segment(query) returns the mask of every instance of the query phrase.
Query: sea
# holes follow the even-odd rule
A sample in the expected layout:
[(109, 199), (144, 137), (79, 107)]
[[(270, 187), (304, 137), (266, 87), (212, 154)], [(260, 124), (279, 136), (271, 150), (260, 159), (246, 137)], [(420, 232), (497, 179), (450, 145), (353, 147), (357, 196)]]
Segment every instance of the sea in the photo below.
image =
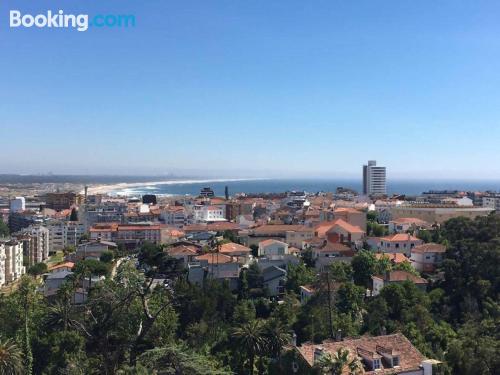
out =
[[(125, 186), (111, 192), (115, 195), (138, 196), (146, 194), (153, 194), (167, 196), (198, 195), (202, 188), (209, 187), (219, 196), (223, 196), (227, 185), (230, 196), (239, 193), (276, 193), (290, 191), (304, 191), (309, 193), (324, 192), (333, 192), (338, 187), (349, 188), (359, 192), (363, 189), (361, 180), (339, 179), (231, 179), (226, 180), (218, 179), (201, 181), (189, 180), (170, 181), (163, 183), (153, 183), (135, 184), (129, 187)], [(500, 191), (500, 180), (440, 180), (388, 180), (387, 185), (388, 194), (403, 194), (411, 196), (420, 195), (423, 191), (436, 190), (481, 191)]]

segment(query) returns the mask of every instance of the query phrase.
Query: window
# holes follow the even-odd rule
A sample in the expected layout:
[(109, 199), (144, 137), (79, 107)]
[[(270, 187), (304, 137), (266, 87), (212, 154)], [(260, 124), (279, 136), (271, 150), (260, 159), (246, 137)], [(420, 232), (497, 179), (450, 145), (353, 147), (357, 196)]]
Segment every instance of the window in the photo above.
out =
[(392, 359), (393, 368), (394, 367), (399, 366), (399, 356), (394, 356)]
[(373, 369), (375, 370), (380, 369), (380, 359), (374, 359), (373, 362)]

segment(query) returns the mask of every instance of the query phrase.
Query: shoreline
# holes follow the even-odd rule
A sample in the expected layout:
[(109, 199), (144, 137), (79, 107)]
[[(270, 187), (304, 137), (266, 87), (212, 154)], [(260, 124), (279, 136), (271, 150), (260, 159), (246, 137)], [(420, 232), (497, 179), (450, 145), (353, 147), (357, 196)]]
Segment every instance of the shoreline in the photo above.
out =
[[(135, 187), (149, 186), (183, 184), (203, 183), (226, 182), (251, 181), (263, 180), (267, 180), (269, 178), (245, 178), (227, 179), (206, 179), (174, 180), (167, 180), (159, 181), (126, 183), (106, 184), (92, 185), (88, 187), (88, 194), (118, 194), (122, 190), (124, 190)], [(84, 189), (79, 193), (84, 195)]]

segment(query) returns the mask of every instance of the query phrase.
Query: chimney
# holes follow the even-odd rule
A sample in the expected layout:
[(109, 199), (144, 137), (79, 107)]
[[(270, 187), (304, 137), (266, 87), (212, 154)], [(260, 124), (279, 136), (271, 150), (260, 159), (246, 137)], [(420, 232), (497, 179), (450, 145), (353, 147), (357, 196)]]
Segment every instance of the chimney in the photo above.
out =
[(324, 351), (323, 347), (319, 346), (317, 347), (315, 347), (314, 351), (313, 362), (316, 363), (324, 356)]

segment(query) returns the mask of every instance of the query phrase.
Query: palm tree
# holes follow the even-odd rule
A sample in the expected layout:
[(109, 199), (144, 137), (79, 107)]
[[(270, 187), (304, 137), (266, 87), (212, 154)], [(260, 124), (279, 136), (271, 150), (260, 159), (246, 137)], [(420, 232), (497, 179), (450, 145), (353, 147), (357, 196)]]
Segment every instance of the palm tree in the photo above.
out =
[(323, 355), (316, 366), (323, 374), (340, 375), (344, 375), (346, 372), (350, 375), (357, 375), (362, 373), (361, 369), (361, 365), (358, 359), (355, 357), (351, 359), (349, 357), (349, 352), (347, 349), (339, 348), (333, 356), (330, 354)]
[(247, 355), (249, 363), (250, 374), (254, 374), (254, 364), (256, 355), (262, 352), (265, 346), (264, 332), (262, 323), (258, 320), (253, 320), (234, 329), (231, 336), (235, 341), (238, 346), (238, 348), (245, 351)]
[(291, 342), (291, 335), (288, 330), (286, 326), (282, 324), (278, 319), (272, 319), (268, 321), (264, 328), (264, 335), (266, 350), (272, 358), (278, 359), (278, 364), (281, 371), (281, 354), (283, 347)]
[(0, 338), (0, 375), (15, 375), (23, 373), (23, 358), (22, 351), (11, 339), (1, 340)]

